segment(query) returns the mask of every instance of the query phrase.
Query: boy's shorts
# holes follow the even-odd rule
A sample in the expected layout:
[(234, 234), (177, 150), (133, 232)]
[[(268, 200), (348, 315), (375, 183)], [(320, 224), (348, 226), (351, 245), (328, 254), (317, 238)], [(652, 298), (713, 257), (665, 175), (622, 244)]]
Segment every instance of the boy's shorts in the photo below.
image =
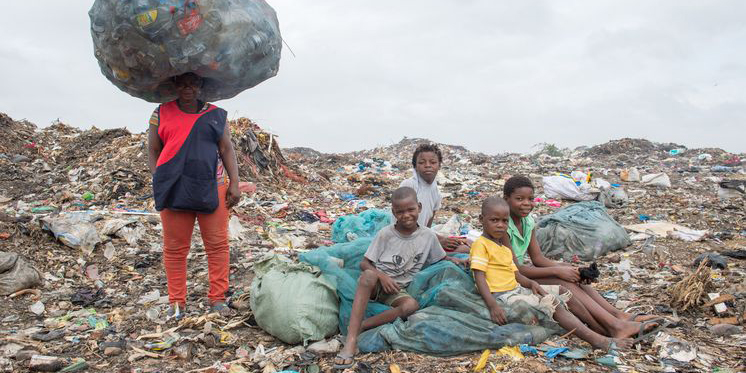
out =
[(567, 292), (563, 294), (559, 293), (560, 285), (540, 285), (548, 294), (542, 297), (534, 294), (532, 290), (519, 285), (513, 290), (502, 292), (492, 293), (496, 300), (501, 301), (509, 305), (519, 301), (525, 302), (534, 308), (552, 318), (557, 307), (561, 305), (566, 308), (566, 304), (571, 297), (571, 293)]
[(405, 288), (401, 288), (397, 293), (391, 294), (387, 294), (384, 290), (380, 283), (378, 283), (375, 288), (372, 295), (371, 299), (372, 301), (384, 304), (390, 306), (396, 301), (405, 297), (414, 298), (406, 292)]

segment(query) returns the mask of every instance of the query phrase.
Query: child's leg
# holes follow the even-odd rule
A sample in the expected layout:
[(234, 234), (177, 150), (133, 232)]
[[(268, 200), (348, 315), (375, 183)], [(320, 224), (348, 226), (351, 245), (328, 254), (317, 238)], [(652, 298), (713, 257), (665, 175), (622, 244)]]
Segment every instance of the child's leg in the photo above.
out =
[[(577, 317), (594, 331), (605, 336), (607, 333), (606, 329), (601, 325), (597, 321), (590, 312), (580, 300), (573, 295), (567, 303), (567, 306), (571, 313)], [(560, 294), (563, 294), (569, 291), (565, 286), (559, 284), (560, 290)], [(550, 284), (543, 284), (546, 285), (552, 285)]]
[(614, 342), (618, 348), (630, 348), (632, 345), (632, 339), (628, 338), (608, 338), (593, 331), (584, 324), (576, 317), (563, 307), (559, 305), (554, 314), (554, 318), (565, 330), (575, 330), (575, 335), (587, 342), (591, 344), (594, 348), (608, 350), (611, 342)]
[[(620, 320), (606, 310), (597, 303), (582, 289), (577, 284), (571, 283), (553, 277), (549, 278), (536, 279), (541, 284), (561, 285), (570, 291), (575, 299), (582, 304), (592, 317), (603, 328), (599, 330), (593, 327), (593, 324), (587, 323), (597, 333), (619, 338), (624, 338), (632, 336), (639, 332), (641, 323), (636, 322)], [(575, 314), (573, 309), (569, 309), (582, 320), (587, 322), (581, 315)]]
[(362, 331), (367, 330), (385, 324), (392, 322), (399, 318), (405, 319), (419, 309), (419, 305), (417, 301), (411, 297), (407, 296), (408, 297), (403, 297), (396, 300), (391, 304), (392, 308), (372, 317), (365, 319), (362, 324)]
[(340, 354), (344, 356), (354, 356), (357, 349), (357, 339), (360, 333), (366, 308), (369, 300), (378, 282), (378, 278), (375, 272), (371, 270), (366, 270), (361, 273), (358, 283), (352, 306), (345, 345)]
[(637, 321), (642, 322), (654, 319), (659, 317), (653, 315), (648, 315), (638, 320), (632, 320), (633, 315), (630, 314), (616, 308), (612, 305), (590, 285), (579, 285), (580, 288), (592, 299), (598, 304), (610, 313), (619, 319), (625, 321)]

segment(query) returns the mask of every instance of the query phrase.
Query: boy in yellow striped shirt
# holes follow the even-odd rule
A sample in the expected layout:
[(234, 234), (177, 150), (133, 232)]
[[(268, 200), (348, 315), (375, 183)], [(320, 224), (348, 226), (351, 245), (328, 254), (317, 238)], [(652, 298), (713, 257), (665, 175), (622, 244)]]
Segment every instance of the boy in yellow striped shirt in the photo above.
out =
[[(536, 311), (553, 319), (566, 330), (575, 330), (575, 335), (589, 343), (595, 348), (608, 350), (620, 348), (630, 348), (633, 339), (625, 338), (609, 338), (594, 332), (567, 310), (564, 304), (569, 298), (570, 294), (564, 290), (562, 295), (558, 289), (552, 289), (554, 294), (550, 294), (538, 283), (525, 277), (518, 272), (512, 250), (499, 243), (507, 233), (509, 214), (509, 206), (503, 198), (490, 197), (483, 202), (480, 218), (485, 233), (471, 245), (470, 258), (471, 266), (478, 291), (489, 310), (490, 318), (496, 323), (502, 325), (512, 322), (521, 322), (521, 320), (509, 319), (506, 315), (504, 308), (510, 307), (517, 302), (524, 302)], [(531, 323), (539, 323), (541, 318), (535, 318)]]

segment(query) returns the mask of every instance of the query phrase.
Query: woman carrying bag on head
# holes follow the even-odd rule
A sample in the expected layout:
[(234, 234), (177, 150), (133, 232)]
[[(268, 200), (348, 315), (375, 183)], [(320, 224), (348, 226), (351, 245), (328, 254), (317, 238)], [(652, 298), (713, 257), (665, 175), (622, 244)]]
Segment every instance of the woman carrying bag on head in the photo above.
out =
[(190, 247), (195, 220), (198, 222), (208, 261), (209, 285), (208, 297), (212, 312), (231, 313), (225, 302), (225, 294), (228, 289), (230, 268), (229, 261), (228, 227), (229, 211), (240, 200), (238, 169), (235, 152), (231, 141), (226, 111), (213, 105), (197, 100), (203, 81), (201, 77), (191, 72), (172, 78), (179, 98), (158, 106), (151, 117), (148, 137), (150, 170), (153, 175), (153, 190), (156, 210), (160, 211), (163, 229), (163, 261), (167, 279), (170, 308), (167, 315), (168, 319), (180, 319), (184, 315), (187, 291), (187, 257)]

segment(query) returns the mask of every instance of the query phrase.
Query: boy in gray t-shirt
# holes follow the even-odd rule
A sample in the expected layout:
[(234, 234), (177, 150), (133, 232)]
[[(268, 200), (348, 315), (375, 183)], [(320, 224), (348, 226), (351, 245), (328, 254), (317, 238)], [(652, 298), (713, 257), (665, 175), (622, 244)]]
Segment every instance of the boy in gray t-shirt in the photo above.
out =
[[(435, 233), (428, 228), (418, 226), (418, 216), (422, 208), (417, 199), (417, 194), (414, 189), (407, 187), (399, 187), (392, 195), (392, 212), (396, 220), (396, 224), (385, 227), (378, 232), (365, 254), (360, 266), (362, 270), (353, 302), (345, 345), (343, 349), (336, 357), (335, 369), (345, 369), (354, 366), (354, 356), (357, 349), (357, 339), (361, 331), (392, 322), (398, 318), (405, 319), (419, 309), (419, 303), (405, 291), (415, 275), (425, 267), (444, 259), (460, 264), (464, 264), (463, 260), (447, 257)], [(389, 305), (392, 309), (363, 320), (369, 299)]]

